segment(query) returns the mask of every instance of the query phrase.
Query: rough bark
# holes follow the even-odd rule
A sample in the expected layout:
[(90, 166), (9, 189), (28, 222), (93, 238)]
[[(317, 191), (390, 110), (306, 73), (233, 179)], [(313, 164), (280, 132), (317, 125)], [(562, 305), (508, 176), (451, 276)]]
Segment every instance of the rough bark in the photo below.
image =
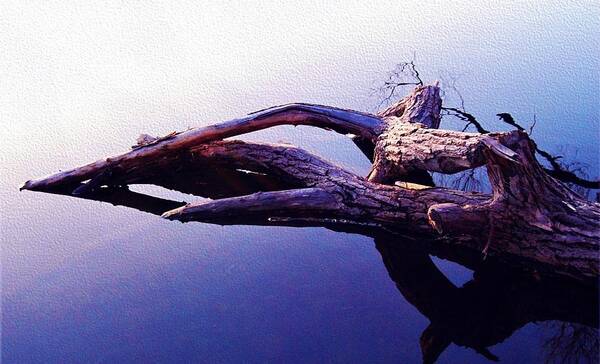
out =
[[(218, 125), (195, 129), (158, 139), (144, 138), (130, 152), (39, 180), (25, 182), (23, 189), (67, 194), (88, 198), (98, 197), (105, 189), (139, 183), (151, 183), (215, 199), (190, 203), (164, 212), (163, 217), (175, 220), (231, 224), (287, 225), (320, 226), (343, 230), (364, 229), (386, 231), (407, 240), (419, 241), (437, 250), (451, 249), (462, 255), (478, 256), (555, 275), (571, 276), (579, 280), (595, 280), (598, 276), (598, 240), (600, 236), (600, 205), (584, 200), (544, 172), (534, 156), (534, 148), (526, 133), (519, 132), (480, 134), (438, 130), (441, 103), (438, 86), (423, 86), (380, 114), (374, 115), (316, 105), (292, 104), (268, 109)], [(310, 125), (356, 136), (355, 142), (367, 156), (373, 156), (373, 168), (367, 179), (356, 175), (295, 147), (221, 140), (228, 137), (281, 124)], [(432, 180), (426, 172), (454, 173), (484, 165), (487, 169), (493, 193), (488, 195), (423, 186)], [(227, 184), (238, 179), (252, 182), (241, 188), (217, 188), (217, 193), (205, 186), (217, 180), (220, 172), (228, 176)]]

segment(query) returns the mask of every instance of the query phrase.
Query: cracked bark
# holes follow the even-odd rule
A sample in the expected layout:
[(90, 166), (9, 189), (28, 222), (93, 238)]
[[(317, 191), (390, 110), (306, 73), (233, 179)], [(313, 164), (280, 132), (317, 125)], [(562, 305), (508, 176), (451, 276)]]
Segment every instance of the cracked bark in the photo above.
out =
[[(407, 96), (378, 115), (374, 115), (317, 105), (293, 104), (271, 108), (220, 124), (171, 134), (162, 138), (142, 138), (133, 151), (44, 178), (26, 182), (22, 189), (56, 193), (110, 201), (107, 189), (119, 190), (124, 197), (130, 193), (123, 186), (142, 183), (154, 184), (213, 199), (183, 205), (134, 197), (141, 206), (148, 202), (152, 207), (144, 210), (155, 213), (164, 205), (163, 217), (175, 220), (230, 224), (321, 226), (343, 231), (385, 231), (400, 237), (402, 241), (418, 241), (437, 251), (452, 251), (455, 256), (469, 257), (469, 262), (483, 258), (553, 275), (569, 276), (581, 280), (598, 279), (598, 240), (600, 236), (600, 205), (583, 199), (546, 173), (534, 157), (535, 148), (526, 133), (520, 131), (484, 134), (466, 133), (439, 129), (441, 101), (438, 86), (420, 86)], [(315, 126), (354, 136), (356, 145), (373, 160), (373, 168), (366, 179), (295, 147), (222, 140), (229, 137), (282, 124)], [(493, 193), (489, 195), (425, 186), (432, 183), (428, 172), (454, 173), (484, 165), (487, 169)]]

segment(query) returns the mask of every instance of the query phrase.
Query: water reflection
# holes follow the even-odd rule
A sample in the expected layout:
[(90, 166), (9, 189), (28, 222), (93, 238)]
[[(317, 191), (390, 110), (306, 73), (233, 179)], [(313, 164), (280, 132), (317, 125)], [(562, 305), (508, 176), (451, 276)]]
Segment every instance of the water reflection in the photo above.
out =
[[(451, 250), (433, 250), (417, 240), (404, 241), (401, 237), (379, 231), (343, 226), (331, 226), (333, 230), (350, 231), (372, 237), (388, 272), (402, 296), (431, 322), (419, 337), (423, 363), (434, 363), (451, 344), (469, 348), (491, 361), (500, 360), (489, 348), (502, 342), (529, 323), (548, 322), (555, 334), (548, 338), (544, 346), (548, 362), (593, 362), (598, 356), (598, 285), (586, 285), (562, 278), (542, 276), (530, 272), (514, 271), (493, 261), (482, 262)], [(170, 174), (157, 174), (139, 182), (153, 184), (207, 198), (224, 198), (257, 192), (297, 187), (291, 182), (274, 179), (268, 176), (224, 167), (206, 166), (202, 168), (177, 168)], [(107, 202), (136, 209), (157, 215), (186, 203), (148, 195), (132, 191), (126, 186), (101, 187), (100, 189), (76, 197)], [(438, 268), (431, 259), (431, 253), (475, 269), (473, 279), (460, 287), (452, 283)], [(71, 194), (65, 190), (56, 190), (60, 194)]]
[[(475, 271), (474, 278), (461, 287), (455, 286), (433, 263), (427, 251), (407, 247), (390, 238), (378, 237), (375, 241), (390, 276), (403, 296), (431, 321), (422, 334), (420, 342), (424, 363), (433, 363), (451, 343), (461, 346), (471, 348), (488, 359), (495, 361), (499, 359), (487, 348), (505, 340), (516, 331), (531, 322), (560, 320), (564, 326), (563, 335), (557, 335), (546, 343), (550, 347), (548, 360), (558, 359), (562, 362), (576, 362), (580, 359), (587, 359), (591, 363), (598, 354), (598, 310), (598, 287), (588, 287), (569, 281), (514, 272), (490, 265), (483, 265)], [(587, 350), (571, 350), (574, 348), (590, 348)], [(562, 360), (566, 352), (570, 360)], [(568, 333), (567, 326), (572, 332)]]

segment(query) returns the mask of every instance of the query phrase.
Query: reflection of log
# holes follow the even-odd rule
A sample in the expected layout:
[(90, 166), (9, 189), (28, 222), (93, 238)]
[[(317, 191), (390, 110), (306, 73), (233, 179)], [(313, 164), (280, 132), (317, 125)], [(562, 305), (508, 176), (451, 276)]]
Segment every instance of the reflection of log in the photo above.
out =
[[(203, 180), (207, 180), (207, 175), (223, 169), (229, 177), (250, 174), (255, 186), (209, 195), (217, 200), (192, 203), (164, 213), (163, 217), (185, 221), (200, 221), (223, 224), (241, 224), (337, 226), (367, 226), (397, 233), (407, 238), (426, 242), (434, 249), (450, 248), (473, 256), (482, 252), (489, 258), (524, 267), (530, 267), (583, 280), (598, 278), (598, 240), (600, 236), (600, 205), (586, 201), (546, 174), (534, 157), (531, 141), (521, 132), (478, 134), (433, 129), (438, 127), (441, 102), (437, 86), (417, 87), (414, 92), (378, 116), (322, 106), (295, 104), (268, 109), (219, 125), (195, 129), (146, 142), (131, 152), (24, 184), (23, 189), (51, 192), (59, 190), (84, 197), (106, 186), (120, 186), (137, 183), (151, 183), (203, 196)], [(297, 148), (219, 140), (231, 136), (282, 124), (311, 125), (357, 136), (356, 143), (368, 156), (373, 146), (373, 169), (366, 180)], [(493, 189), (492, 196), (409, 184), (395, 185), (396, 181), (415, 181), (414, 176), (429, 171), (452, 173), (486, 165)]]
[(476, 272), (474, 279), (460, 288), (451, 283), (435, 266), (426, 252), (419, 248), (399, 246), (392, 238), (379, 236), (376, 240), (376, 245), (381, 254), (389, 274), (404, 297), (430, 320), (430, 324), (424, 331), (420, 340), (424, 363), (433, 363), (451, 343), (473, 349), (490, 360), (498, 360), (487, 348), (503, 341), (509, 337), (517, 330), (529, 323), (554, 320), (581, 325), (598, 329), (598, 293), (597, 286), (593, 289), (568, 280), (556, 279), (538, 279), (502, 269), (487, 268)]

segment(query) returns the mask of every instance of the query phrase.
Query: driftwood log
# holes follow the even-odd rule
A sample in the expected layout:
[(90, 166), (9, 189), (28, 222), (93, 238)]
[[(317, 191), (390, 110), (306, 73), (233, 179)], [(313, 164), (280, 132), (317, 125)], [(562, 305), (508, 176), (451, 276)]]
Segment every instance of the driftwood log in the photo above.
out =
[[(121, 195), (117, 203), (134, 206), (173, 220), (215, 223), (303, 226), (322, 226), (337, 230), (394, 234), (400, 243), (417, 242), (436, 252), (450, 252), (453, 257), (460, 256), (463, 264), (478, 264), (485, 259), (546, 274), (573, 278), (580, 281), (595, 282), (598, 276), (600, 225), (600, 204), (587, 201), (547, 174), (535, 158), (533, 143), (523, 131), (484, 134), (439, 130), (441, 101), (437, 85), (418, 87), (403, 99), (376, 115), (318, 105), (292, 104), (265, 109), (231, 121), (172, 134), (161, 138), (141, 137), (131, 151), (41, 179), (27, 181), (21, 189), (56, 193), (115, 202), (115, 190)], [(285, 145), (257, 144), (223, 139), (254, 131), (285, 124), (315, 126), (351, 136), (361, 151), (374, 162), (367, 178), (356, 175), (301, 149)], [(450, 174), (482, 166), (486, 167), (492, 189), (492, 195), (434, 187), (428, 171)], [(127, 185), (144, 183), (158, 185), (212, 199), (187, 204), (141, 196), (126, 189)]]

